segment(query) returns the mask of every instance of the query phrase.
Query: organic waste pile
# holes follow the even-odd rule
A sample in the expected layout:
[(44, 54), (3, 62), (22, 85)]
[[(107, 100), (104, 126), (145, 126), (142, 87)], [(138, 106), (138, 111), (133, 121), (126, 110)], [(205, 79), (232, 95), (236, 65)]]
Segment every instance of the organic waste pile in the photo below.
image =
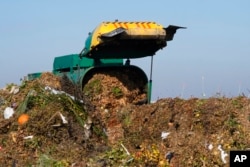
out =
[(88, 97), (92, 102), (95, 106), (114, 109), (118, 107), (125, 106), (128, 104), (146, 103), (147, 98), (146, 95), (147, 89), (146, 91), (146, 86), (140, 78), (138, 73), (136, 73), (128, 69), (122, 69), (118, 71), (103, 71), (96, 73), (90, 78), (86, 84), (83, 89), (84, 95)]
[(0, 166), (46, 166), (67, 167), (132, 166), (189, 167), (200, 166), (212, 167), (229, 166), (229, 150), (246, 150), (250, 148), (250, 100), (243, 95), (238, 97), (230, 98), (219, 96), (204, 99), (192, 98), (188, 99), (172, 98), (161, 99), (154, 103), (136, 105), (139, 97), (140, 101), (146, 95), (135, 89), (128, 90), (125, 85), (109, 75), (98, 74), (91, 79), (86, 86), (84, 92), (79, 95), (80, 89), (68, 80), (57, 77), (50, 73), (44, 73), (40, 78), (32, 81), (23, 81), (21, 85), (10, 84), (0, 91)]

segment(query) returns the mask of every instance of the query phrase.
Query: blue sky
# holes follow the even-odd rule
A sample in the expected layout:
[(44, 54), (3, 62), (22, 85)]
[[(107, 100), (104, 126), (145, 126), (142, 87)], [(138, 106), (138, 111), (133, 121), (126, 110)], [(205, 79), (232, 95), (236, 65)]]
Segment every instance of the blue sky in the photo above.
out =
[[(154, 21), (166, 27), (171, 24), (188, 27), (183, 30), (178, 30), (173, 41), (169, 42), (167, 47), (162, 50), (158, 51), (154, 57), (153, 76), (153, 99), (171, 97), (179, 97), (188, 98), (193, 96), (198, 97), (208, 97), (215, 96), (216, 92), (229, 97), (236, 96), (242, 93), (248, 96), (250, 93), (250, 72), (249, 68), (250, 58), (250, 0), (235, 1), (231, 0), (219, 0), (202, 1), (198, 0), (178, 1), (160, 0), (156, 1), (136, 0), (118, 1), (112, 0), (102, 1), (94, 0), (88, 1), (76, 0), (72, 1), (60, 0), (44, 0), (40, 1), (26, 0), (11, 0), (7, 1), (0, 1), (0, 88), (9, 83), (20, 83), (19, 79), (30, 73), (44, 71), (52, 71), (53, 57), (74, 53), (78, 53), (82, 50), (87, 34), (95, 28), (101, 21), (111, 21), (118, 19), (121, 21)], [(132, 64), (139, 65), (149, 76), (150, 66), (150, 57), (136, 60), (132, 60)]]

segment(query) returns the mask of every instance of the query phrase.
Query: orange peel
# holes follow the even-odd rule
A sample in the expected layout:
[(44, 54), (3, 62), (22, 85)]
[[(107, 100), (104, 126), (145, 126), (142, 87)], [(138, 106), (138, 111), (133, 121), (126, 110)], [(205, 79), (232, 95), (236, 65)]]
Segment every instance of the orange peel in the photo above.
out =
[(21, 114), (18, 119), (18, 124), (21, 125), (22, 125), (28, 122), (29, 118), (29, 115), (27, 114)]

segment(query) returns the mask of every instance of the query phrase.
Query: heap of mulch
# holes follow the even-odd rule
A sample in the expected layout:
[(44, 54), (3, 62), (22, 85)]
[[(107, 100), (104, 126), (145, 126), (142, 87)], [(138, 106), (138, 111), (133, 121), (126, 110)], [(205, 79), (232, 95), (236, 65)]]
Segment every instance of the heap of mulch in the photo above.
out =
[[(138, 102), (146, 99), (146, 94), (145, 90), (141, 91), (141, 87), (145, 87), (145, 85), (136, 85), (139, 83), (136, 83), (130, 80), (127, 76), (122, 76), (125, 74), (116, 73), (118, 74), (111, 74), (113, 75), (103, 73), (99, 73), (94, 75), (93, 76), (88, 82), (85, 86), (83, 91), (86, 96), (90, 98), (93, 103), (98, 107), (100, 108), (104, 108), (108, 109), (111, 108), (113, 109), (118, 107), (125, 106), (128, 104), (134, 104)], [(123, 80), (122, 80), (118, 78), (123, 78)], [(116, 76), (119, 75), (119, 77)]]
[(124, 138), (124, 130), (122, 129), (122, 125), (117, 115), (117, 111), (121, 108), (134, 103), (134, 104), (140, 101), (145, 101), (146, 97), (146, 92), (142, 89), (146, 86), (135, 80), (131, 80), (126, 73), (112, 71), (108, 73), (104, 72), (95, 74), (92, 77), (87, 83), (84, 88), (83, 92), (86, 97), (90, 100), (95, 107), (95, 112), (91, 113), (93, 120), (95, 120), (103, 127), (104, 127), (107, 134), (109, 143), (113, 144), (120, 140)]
[(144, 164), (156, 166), (167, 165), (166, 158), (167, 153), (173, 153), (174, 157), (170, 161), (171, 166), (229, 166), (229, 154), (230, 150), (250, 150), (250, 101), (247, 97), (241, 96), (233, 98), (226, 98), (224, 97), (203, 99), (193, 98), (186, 100), (178, 98), (168, 98), (159, 100), (155, 103), (150, 105), (136, 106), (128, 106), (122, 109), (117, 115), (120, 115), (120, 119), (124, 132), (124, 143), (131, 152), (135, 153), (135, 159)]
[(49, 72), (45, 72), (41, 74), (40, 78), (38, 78), (39, 82), (43, 85), (45, 85), (58, 90), (62, 90), (61, 82), (61, 78), (59, 76), (55, 76), (53, 73)]
[[(176, 166), (192, 167), (197, 166), (211, 166), (216, 167), (229, 166), (229, 156), (230, 150), (249, 150), (250, 146), (250, 99), (244, 96), (228, 98), (224, 97), (213, 97), (205, 99), (193, 98), (188, 99), (174, 98), (161, 99), (152, 104), (135, 105), (136, 101), (144, 98), (145, 93), (138, 83), (126, 82), (126, 77), (121, 74), (114, 75), (104, 74), (96, 74), (90, 79), (85, 88), (84, 94), (95, 105), (94, 110), (86, 110), (85, 101), (74, 100), (67, 94), (54, 94), (51, 89), (45, 89), (46, 86), (63, 90), (58, 84), (62, 82), (56, 76), (46, 73), (42, 78), (31, 81), (26, 81), (20, 85), (18, 93), (10, 93), (10, 88), (0, 90), (0, 164), (7, 166), (94, 166), (157, 166), (161, 167)], [(15, 113), (10, 119), (4, 119), (3, 111), (6, 107), (13, 107)], [(18, 123), (18, 118), (22, 113), (29, 114), (29, 121), (22, 125)], [(66, 124), (61, 116), (68, 120)]]
[[(66, 94), (57, 94), (53, 93), (52, 89), (45, 89), (45, 86), (49, 86), (53, 88), (57, 87), (58, 82), (57, 78), (53, 79), (53, 75), (45, 74), (45, 77), (31, 81), (27, 81), (19, 88), (19, 92), (15, 94), (10, 93), (5, 90), (0, 90), (0, 96), (5, 102), (0, 105), (2, 109), (10, 106), (15, 101), (17, 106), (12, 109), (14, 109), (14, 113), (10, 119), (4, 119), (2, 110), (1, 110), (0, 123), (0, 164), (4, 164), (6, 166), (28, 166), (32, 165), (43, 166), (70, 166), (73, 164), (84, 164), (86, 156), (100, 145), (93, 146), (91, 140), (96, 141), (99, 137), (93, 134), (91, 139), (85, 134), (90, 133), (88, 129), (84, 128), (88, 117), (83, 103), (73, 100), (72, 97)], [(18, 117), (23, 114), (27, 114), (29, 118), (28, 122), (24, 124), (18, 124)], [(56, 86), (52, 85), (54, 82)]]

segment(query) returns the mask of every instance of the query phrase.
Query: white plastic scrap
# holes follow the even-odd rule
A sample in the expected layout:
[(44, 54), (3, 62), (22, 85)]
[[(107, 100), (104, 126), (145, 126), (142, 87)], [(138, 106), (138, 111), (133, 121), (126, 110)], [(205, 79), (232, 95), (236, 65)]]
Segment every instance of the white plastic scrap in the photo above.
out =
[(14, 112), (13, 108), (9, 107), (6, 107), (4, 111), (4, 119), (9, 119), (11, 117), (13, 117), (11, 116), (15, 113)]
[(162, 140), (166, 139), (167, 137), (170, 133), (171, 132), (162, 132), (161, 134)]
[(211, 144), (209, 144), (208, 149), (211, 150), (213, 149), (213, 145)]
[(19, 91), (19, 87), (17, 86), (12, 86), (10, 92), (12, 94), (17, 94)]
[(33, 135), (28, 136), (22, 138), (24, 139), (32, 139), (33, 137)]
[(127, 155), (131, 155), (130, 154), (126, 147), (121, 143), (121, 145), (125, 151), (126, 151)]
[(66, 116), (65, 118), (59, 111), (59, 114), (62, 120), (63, 124), (67, 124), (69, 122), (66, 120)]
[[(65, 94), (73, 100), (75, 100), (75, 97), (70, 95), (63, 91), (59, 91), (52, 88), (48, 86), (47, 87), (46, 85), (45, 90), (47, 90), (51, 91), (52, 94)], [(84, 103), (82, 102), (84, 101), (80, 100), (81, 103)]]
[(91, 128), (91, 124), (89, 124), (85, 123), (84, 126), (85, 129), (88, 130)]
[(48, 86), (47, 87), (46, 85), (45, 90), (50, 90), (52, 92), (50, 93), (57, 94), (61, 94), (62, 92), (56, 90)]
[(106, 136), (108, 136), (108, 133), (106, 129), (104, 128), (103, 127), (103, 131)]
[(221, 158), (224, 164), (225, 162), (226, 164), (226, 159), (225, 161), (226, 156), (228, 156), (227, 152), (226, 154), (224, 150), (222, 150), (221, 145), (218, 145), (218, 150), (222, 151), (221, 152)]

